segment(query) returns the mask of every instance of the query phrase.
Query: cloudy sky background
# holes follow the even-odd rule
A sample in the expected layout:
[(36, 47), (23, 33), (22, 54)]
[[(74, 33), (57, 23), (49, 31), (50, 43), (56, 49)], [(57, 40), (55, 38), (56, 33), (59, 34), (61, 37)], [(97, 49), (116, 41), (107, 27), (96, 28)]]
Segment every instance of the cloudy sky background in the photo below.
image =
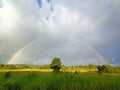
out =
[(66, 65), (75, 65), (98, 64), (102, 64), (106, 63), (116, 65), (120, 65), (120, 28), (120, 0), (64, 0), (0, 0), (0, 63), (7, 63), (12, 64), (16, 63), (21, 64), (21, 63), (28, 64), (39, 64), (39, 65), (51, 63), (52, 57), (57, 57), (61, 58), (62, 63)]

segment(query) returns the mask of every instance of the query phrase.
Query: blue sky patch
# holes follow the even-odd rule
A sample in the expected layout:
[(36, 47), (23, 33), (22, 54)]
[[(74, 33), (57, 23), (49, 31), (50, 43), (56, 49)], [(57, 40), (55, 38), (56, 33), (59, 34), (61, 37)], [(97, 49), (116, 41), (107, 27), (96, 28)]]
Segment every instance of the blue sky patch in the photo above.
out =
[(52, 1), (50, 0), (45, 0), (49, 3)]
[(3, 4), (0, 0), (0, 8), (4, 7), (3, 6)]
[(37, 0), (38, 5), (41, 9), (42, 7), (42, 0)]
[(52, 3), (50, 6), (50, 9), (53, 13), (54, 9)]

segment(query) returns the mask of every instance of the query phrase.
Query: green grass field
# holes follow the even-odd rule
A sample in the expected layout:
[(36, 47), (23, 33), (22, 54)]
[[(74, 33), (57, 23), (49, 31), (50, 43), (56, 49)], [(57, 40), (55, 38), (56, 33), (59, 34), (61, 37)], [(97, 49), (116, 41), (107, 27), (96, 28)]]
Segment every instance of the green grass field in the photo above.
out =
[(50, 72), (40, 72), (36, 71), (32, 72), (28, 71), (16, 71), (12, 72), (13, 71), (9, 72), (0, 72), (0, 90), (119, 90), (120, 88), (120, 75), (118, 74), (114, 75), (110, 74), (96, 74), (80, 73), (74, 74), (76, 73), (58, 73), (58, 74)]

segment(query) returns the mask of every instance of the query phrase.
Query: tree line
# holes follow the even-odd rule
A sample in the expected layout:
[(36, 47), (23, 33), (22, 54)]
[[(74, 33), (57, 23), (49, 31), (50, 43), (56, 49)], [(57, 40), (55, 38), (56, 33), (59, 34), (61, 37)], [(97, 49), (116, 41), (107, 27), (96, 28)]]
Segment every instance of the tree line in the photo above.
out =
[(10, 69), (8, 70), (17, 69), (28, 69), (26, 68), (31, 69), (53, 69), (53, 72), (60, 72), (61, 68), (63, 70), (64, 69), (65, 70), (71, 68), (71, 69), (75, 69), (76, 70), (80, 68), (85, 69), (97, 69), (97, 72), (100, 73), (120, 73), (120, 67), (118, 66), (114, 66), (114, 67), (110, 65), (106, 64), (107, 65), (98, 65), (90, 64), (86, 66), (81, 65), (75, 66), (67, 66), (63, 65), (60, 58), (56, 57), (54, 58), (53, 59), (51, 63), (51, 64), (42, 65), (38, 65), (24, 64), (0, 64), (0, 69)]

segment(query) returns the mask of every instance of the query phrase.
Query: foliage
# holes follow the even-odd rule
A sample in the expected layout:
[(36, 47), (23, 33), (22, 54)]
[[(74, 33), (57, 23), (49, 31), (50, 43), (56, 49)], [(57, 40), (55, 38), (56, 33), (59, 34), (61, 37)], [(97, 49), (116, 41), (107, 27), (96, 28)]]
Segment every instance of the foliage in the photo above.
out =
[(4, 74), (3, 76), (1, 72), (0, 75), (0, 90), (119, 90), (120, 86), (119, 84), (120, 82), (120, 75), (115, 75), (107, 74), (103, 75), (95, 74), (85, 74), (79, 73), (81, 74), (75, 73), (77, 74), (67, 73), (58, 73), (60, 74), (49, 73), (31, 72), (11, 72), (13, 76), (7, 79), (4, 78)]
[(48, 64), (40, 66), (40, 69), (50, 69), (50, 64)]
[[(99, 65), (90, 64), (87, 66), (80, 65), (76, 66), (70, 66), (60, 65), (60, 70), (63, 72), (69, 72), (67, 71), (73, 72), (77, 71), (78, 72), (85, 72), (96, 73), (98, 70), (98, 73), (120, 73), (120, 66), (116, 66), (106, 65), (101, 65), (97, 66)], [(9, 71), (14, 70), (12, 71), (21, 70), (26, 70), (24, 69), (29, 70), (27, 69), (31, 70), (35, 70), (33, 69), (40, 70), (44, 70), (42, 69), (47, 70), (49, 69), (50, 71), (51, 65), (52, 64), (41, 65), (37, 65), (23, 64), (0, 64), (0, 71), (8, 70), (6, 71), (11, 70)], [(104, 68), (104, 70), (100, 71), (100, 68)]]
[(5, 73), (4, 78), (10, 78), (11, 76), (11, 71), (10, 73), (9, 71)]
[(61, 66), (61, 62), (60, 58), (55, 57), (52, 61), (51, 66), (51, 70), (52, 68), (54, 72), (60, 72)]
[(13, 83), (6, 83), (3, 85), (4, 89), (5, 90), (22, 90), (20, 86), (20, 85), (15, 82)]
[(114, 68), (110, 65), (104, 65), (100, 66), (99, 64), (98, 69), (98, 73), (114, 73)]

